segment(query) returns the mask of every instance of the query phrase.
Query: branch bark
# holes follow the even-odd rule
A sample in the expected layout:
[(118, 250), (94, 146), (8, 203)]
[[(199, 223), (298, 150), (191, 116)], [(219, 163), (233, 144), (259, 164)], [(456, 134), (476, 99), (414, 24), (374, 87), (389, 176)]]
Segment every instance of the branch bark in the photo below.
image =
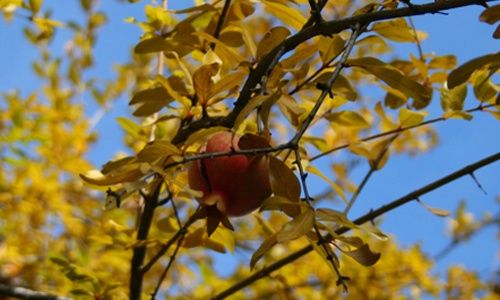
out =
[[(155, 209), (156, 208), (161, 186), (163, 182), (162, 177), (154, 178), (155, 182), (152, 186), (152, 192), (144, 197), (144, 210), (140, 216), (139, 225), (137, 232), (137, 241), (146, 240), (150, 229)], [(129, 291), (130, 293), (129, 298), (133, 300), (140, 300), (141, 298), (143, 278), (144, 273), (142, 267), (146, 254), (146, 246), (139, 246), (134, 248), (131, 263), (131, 273), (129, 285)]]
[[(449, 183), (459, 178), (467, 175), (481, 168), (500, 160), (500, 151), (494, 154), (458, 170), (429, 184), (387, 204), (360, 217), (354, 221), (355, 224), (360, 225), (376, 219), (378, 217), (416, 199), (421, 196)], [(212, 298), (212, 300), (223, 299), (233, 294), (260, 279), (267, 276), (271, 273), (307, 254), (313, 250), (313, 246), (308, 245), (266, 267), (258, 271), (252, 275), (235, 284)], [(350, 231), (350, 228), (342, 227), (336, 230), (336, 234), (340, 235)], [(326, 235), (325, 240), (331, 240), (332, 235)]]

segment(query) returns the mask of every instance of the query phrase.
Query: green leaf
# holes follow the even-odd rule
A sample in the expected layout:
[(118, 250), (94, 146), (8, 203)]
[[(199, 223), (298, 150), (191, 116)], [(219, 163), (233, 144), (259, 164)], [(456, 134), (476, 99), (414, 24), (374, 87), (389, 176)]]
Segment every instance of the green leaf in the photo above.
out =
[(483, 56), (477, 57), (463, 64), (451, 72), (448, 76), (447, 85), (450, 90), (464, 83), (469, 79), (473, 72), (489, 64), (496, 63), (497, 65), (500, 60), (500, 53), (493, 54), (488, 54)]
[(298, 215), (291, 221), (287, 223), (282, 227), (280, 231), (277, 231), (276, 238), (279, 243), (283, 242), (297, 239), (303, 236), (313, 228), (315, 215), (313, 210), (307, 208), (304, 212)]

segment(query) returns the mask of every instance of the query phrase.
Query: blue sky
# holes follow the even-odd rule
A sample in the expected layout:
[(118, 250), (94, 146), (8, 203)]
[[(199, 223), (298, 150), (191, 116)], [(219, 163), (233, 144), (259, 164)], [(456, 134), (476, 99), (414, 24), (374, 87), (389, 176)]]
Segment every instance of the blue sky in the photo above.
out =
[[(392, 157), (386, 167), (374, 175), (352, 210), (350, 216), (355, 217), (405, 194), (468, 164), (499, 151), (500, 147), (500, 127), (498, 121), (484, 113), (475, 113), (473, 121), (454, 120), (438, 123), (435, 127), (440, 135), (440, 145), (429, 152), (415, 157), (399, 156)], [(491, 38), (494, 27), (477, 21), (482, 8), (478, 6), (450, 11), (448, 15), (434, 15), (417, 17), (413, 20), (418, 28), (429, 33), (429, 38), (422, 43), (424, 52), (434, 52), (440, 54), (455, 54), (460, 64), (476, 56), (498, 51), (500, 43)], [(108, 0), (102, 1), (101, 9), (108, 13), (110, 21), (101, 31), (95, 52), (97, 62), (91, 72), (105, 78), (113, 78), (112, 65), (127, 60), (131, 46), (139, 40), (140, 32), (135, 26), (124, 22), (125, 17), (134, 16), (141, 20), (143, 12), (141, 7), (146, 1), (136, 4), (122, 4)], [(385, 232), (395, 235), (402, 245), (407, 246), (417, 242), (421, 243), (424, 250), (431, 255), (435, 254), (449, 242), (444, 233), (446, 219), (435, 217), (415, 203), (411, 203), (385, 216), (382, 228)], [(484, 195), (469, 177), (465, 177), (422, 197), (423, 201), (431, 206), (454, 210), (461, 199), (467, 200), (469, 209), (478, 217), (485, 212), (498, 212), (498, 207), (495, 203), (495, 196), (500, 194), (500, 162), (477, 171), (476, 176), (489, 194)], [(0, 93), (17, 87), (26, 93), (36, 89), (40, 85), (29, 67), (38, 54), (23, 40), (21, 30), (26, 21), (18, 18), (13, 23), (0, 25), (0, 65), (4, 68), (0, 74)], [(465, 245), (459, 247), (437, 264), (436, 272), (440, 272), (448, 265), (458, 263), (476, 270), (482, 275), (490, 277), (499, 266), (498, 255), (498, 244), (493, 227), (483, 231)], [(123, 98), (118, 101), (111, 111), (104, 116), (95, 129), (100, 135), (100, 140), (90, 151), (88, 158), (98, 167), (111, 158), (120, 148), (122, 138), (120, 130), (115, 121), (115, 117), (131, 115), (127, 105), (129, 98)], [(80, 15), (76, 1), (60, 1), (50, 0), (45, 2), (44, 7), (54, 7), (54, 19), (63, 20)], [(396, 54), (406, 59), (409, 53), (417, 54), (415, 45), (399, 45)], [(60, 34), (53, 45), (53, 53), (63, 53), (63, 43), (67, 35)], [(366, 165), (354, 171), (354, 182), (359, 182), (368, 169)], [(171, 8), (187, 7), (187, 1), (168, 1)], [(474, 108), (477, 104), (470, 89), (466, 108)], [(437, 102), (430, 110), (430, 118), (438, 116), (439, 111)], [(90, 117), (97, 107), (88, 101), (87, 113)], [(216, 255), (218, 262), (229, 260), (228, 255)]]

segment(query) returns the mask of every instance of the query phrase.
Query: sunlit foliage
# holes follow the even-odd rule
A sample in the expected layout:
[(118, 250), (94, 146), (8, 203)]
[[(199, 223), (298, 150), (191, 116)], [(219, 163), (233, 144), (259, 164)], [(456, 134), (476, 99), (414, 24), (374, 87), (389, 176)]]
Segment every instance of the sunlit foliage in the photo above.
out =
[[(484, 48), (484, 54), (467, 62), (457, 62), (455, 55), (422, 50), (421, 43), (428, 34), (416, 29), (408, 17), (475, 5), (478, 1), (438, 1), (418, 6), (408, 1), (243, 0), (187, 1), (184, 10), (169, 9), (168, 1), (140, 1), (141, 17), (125, 20), (142, 31), (135, 45), (114, 45), (131, 50), (128, 62), (116, 66), (113, 79), (101, 79), (88, 71), (95, 65), (95, 46), (100, 30), (114, 14), (100, 10), (98, 0), (80, 0), (82, 19), (65, 22), (54, 19), (43, 0), (0, 0), (4, 22), (25, 20), (24, 37), (40, 54), (31, 66), (41, 85), (34, 91), (19, 86), (3, 92), (0, 109), (0, 284), (86, 299), (138, 299), (142, 298), (197, 299), (231, 296), (237, 299), (417, 299), (428, 297), (455, 299), (498, 298), (498, 282), (489, 282), (461, 266), (452, 266), (444, 277), (432, 272), (435, 259), (427, 256), (418, 246), (399, 247), (396, 239), (379, 230), (377, 218), (395, 207), (383, 207), (353, 221), (348, 215), (367, 181), (395, 154), (420, 154), (438, 145), (438, 135), (430, 124), (454, 118), (474, 121), (474, 114), (484, 113), (500, 119), (499, 86), (493, 82), (499, 67), (500, 54)], [(263, 202), (260, 210), (239, 218), (229, 218), (215, 205), (199, 204), (200, 192), (188, 186), (187, 167), (191, 162), (243, 154), (266, 162), (272, 195)], [(126, 151), (116, 146), (117, 153), (101, 168), (92, 166), (85, 156), (100, 138), (94, 127), (122, 96), (129, 99), (131, 115), (116, 119), (123, 132)], [(424, 187), (400, 199), (398, 206), (415, 200), (436, 217), (450, 216), (450, 246), (439, 255), (443, 255), (484, 227), (499, 224), (499, 214), (474, 218), (461, 203), (454, 214), (426, 205), (418, 197), (432, 190)], [(237, 148), (221, 153), (204, 153), (203, 146), (209, 137), (219, 131), (230, 131), (241, 137)], [(434, 189), (468, 174), (474, 178), (474, 171), (499, 159), (499, 153), (435, 182)], [(230, 252), (239, 263), (223, 278), (214, 268), (213, 252)], [(493, 25), (500, 20), (499, 5), (485, 8), (477, 20)], [(396, 58), (392, 44), (415, 43), (416, 54)], [(369, 171), (361, 183), (351, 180), (351, 171), (360, 163), (369, 164)], [(65, 33), (65, 53), (57, 56), (50, 50), (56, 36)], [(85, 113), (89, 104), (82, 99), (91, 99), (98, 112), (91, 117)], [(324, 184), (326, 191), (312, 189), (313, 176)], [(432, 116), (428, 108), (436, 102), (442, 111)], [(467, 94), (473, 94), (475, 103), (465, 103)], [(366, 94), (368, 90), (380, 96), (375, 100)], [(493, 38), (499, 38), (499, 29), (492, 29)], [(335, 154), (342, 151), (346, 154), (341, 160)]]

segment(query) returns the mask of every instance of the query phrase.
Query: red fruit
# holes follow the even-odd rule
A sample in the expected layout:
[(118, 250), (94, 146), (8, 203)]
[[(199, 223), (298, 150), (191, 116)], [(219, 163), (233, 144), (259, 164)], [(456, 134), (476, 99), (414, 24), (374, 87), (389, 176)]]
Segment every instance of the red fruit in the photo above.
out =
[[(206, 205), (216, 205), (219, 211), (228, 216), (241, 216), (249, 213), (258, 208), (266, 198), (270, 197), (271, 189), (268, 174), (268, 165), (266, 156), (255, 156), (234, 155), (208, 159), (198, 160), (190, 164), (188, 171), (188, 178), (189, 184), (192, 189), (203, 191), (203, 196), (199, 201)], [(240, 139), (229, 132), (219, 132), (210, 137), (205, 145), (200, 150), (200, 152), (227, 152), (233, 150), (239, 150), (238, 141)]]

